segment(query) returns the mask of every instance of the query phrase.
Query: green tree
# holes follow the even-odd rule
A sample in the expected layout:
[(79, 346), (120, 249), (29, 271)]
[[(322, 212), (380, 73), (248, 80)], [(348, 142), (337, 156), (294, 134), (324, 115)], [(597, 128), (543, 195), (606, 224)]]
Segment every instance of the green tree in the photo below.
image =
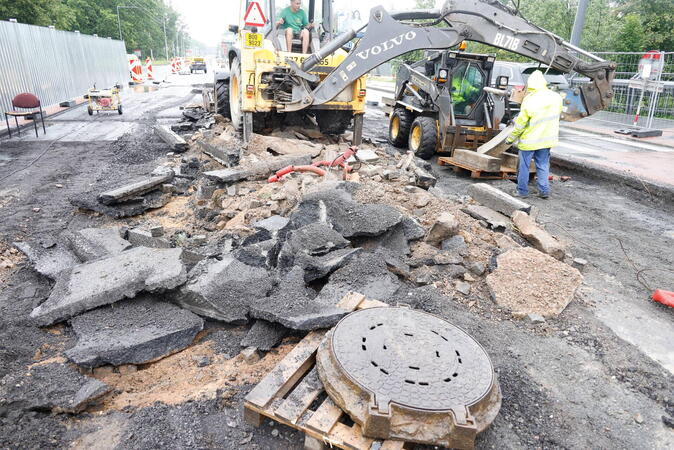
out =
[[(102, 37), (109, 37), (119, 38), (120, 26), (127, 51), (139, 49), (148, 56), (152, 50), (154, 55), (168, 57), (175, 55), (178, 45), (184, 43), (189, 47), (191, 40), (180, 23), (180, 17), (177, 12), (160, 0), (76, 0), (0, 0), (0, 20), (15, 18), (17, 22), (43, 26), (53, 25), (58, 29), (70, 31), (78, 30), (85, 34), (97, 34)], [(166, 39), (168, 43), (168, 55), (165, 55), (164, 26), (166, 27)], [(119, 9), (119, 20), (117, 5), (126, 6)]]
[(624, 16), (622, 22), (621, 27), (616, 37), (616, 43), (614, 49), (620, 52), (640, 52), (646, 50), (646, 44), (644, 40), (644, 36), (645, 30), (640, 17), (636, 14), (631, 13)]

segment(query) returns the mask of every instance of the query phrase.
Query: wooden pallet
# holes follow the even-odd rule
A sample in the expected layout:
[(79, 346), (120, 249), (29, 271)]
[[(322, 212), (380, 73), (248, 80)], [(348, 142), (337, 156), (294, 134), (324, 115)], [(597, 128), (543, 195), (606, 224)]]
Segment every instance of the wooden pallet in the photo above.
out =
[[(245, 397), (244, 408), (244, 419), (253, 426), (260, 426), (264, 416), (305, 433), (305, 448), (312, 450), (323, 449), (327, 446), (343, 449), (368, 450), (374, 446), (382, 450), (401, 450), (405, 448), (406, 442), (389, 440), (383, 441), (364, 437), (358, 424), (348, 424), (348, 417), (328, 396), (312, 411), (311, 404), (325, 391), (318, 376), (315, 361), (316, 350), (328, 330), (311, 331), (292, 351)], [(337, 305), (343, 309), (350, 311), (375, 307), (384, 307), (389, 305), (375, 300), (367, 300), (362, 294), (348, 293)]]
[(511, 167), (501, 166), (501, 170), (498, 172), (489, 172), (470, 166), (451, 157), (438, 157), (438, 164), (442, 166), (451, 166), (456, 172), (463, 171), (469, 171), (471, 178), (482, 179), (515, 179), (516, 177), (517, 170)]

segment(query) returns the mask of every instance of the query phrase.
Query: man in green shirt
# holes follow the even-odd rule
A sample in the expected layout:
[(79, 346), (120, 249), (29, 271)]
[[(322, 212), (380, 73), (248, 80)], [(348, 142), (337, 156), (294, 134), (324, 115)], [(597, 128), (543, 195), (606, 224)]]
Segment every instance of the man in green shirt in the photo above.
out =
[(290, 6), (283, 9), (279, 15), (279, 19), (276, 23), (277, 26), (282, 26), (286, 31), (286, 38), (287, 48), (289, 52), (292, 50), (292, 38), (299, 37), (302, 43), (302, 53), (308, 53), (310, 35), (309, 30), (313, 27), (313, 23), (309, 24), (305, 11), (301, 9), (301, 0), (291, 0)]

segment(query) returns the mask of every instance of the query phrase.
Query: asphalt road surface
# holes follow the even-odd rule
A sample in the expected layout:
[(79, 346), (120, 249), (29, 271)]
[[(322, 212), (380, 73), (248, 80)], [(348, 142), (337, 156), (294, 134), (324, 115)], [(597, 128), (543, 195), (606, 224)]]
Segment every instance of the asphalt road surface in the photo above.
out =
[[(674, 206), (638, 190), (568, 172), (552, 171), (573, 177), (568, 183), (554, 183), (551, 200), (530, 199), (541, 210), (540, 220), (549, 231), (568, 243), (573, 256), (588, 259), (584, 284), (578, 296), (560, 316), (541, 327), (514, 320), (494, 308), (488, 299), (479, 299), (485, 305), (480, 313), (451, 300), (435, 305), (440, 313), (475, 336), (491, 354), (504, 394), (503, 406), (493, 425), (477, 439), (478, 448), (518, 449), (523, 448), (674, 448), (674, 393), (673, 311), (649, 300), (651, 288), (674, 290)], [(145, 175), (166, 159), (166, 148), (151, 131), (154, 124), (180, 121), (180, 107), (197, 100), (191, 85), (208, 81), (211, 74), (171, 75), (160, 88), (126, 90), (123, 96), (124, 114), (104, 113), (90, 117), (82, 106), (47, 120), (47, 135), (36, 138), (29, 130), (20, 139), (0, 140), (0, 243), (35, 238), (43, 234), (112, 224), (111, 218), (78, 212), (68, 201), (69, 196), (99, 191)], [(0, 410), (0, 448), (57, 448), (98, 445), (104, 448), (219, 448), (302, 449), (303, 435), (267, 420), (256, 430), (242, 421), (242, 397), (253, 387), (245, 384), (233, 397), (198, 400), (175, 405), (155, 404), (147, 407), (72, 416), (33, 411), (22, 415)], [(55, 356), (73, 345), (74, 338), (66, 326), (60, 335), (37, 328), (26, 319), (31, 309), (48, 295), (51, 285), (28, 267), (17, 269), (0, 291), (0, 376), (24, 371), (35, 362), (36, 349), (44, 349), (44, 357)], [(632, 146), (588, 136), (564, 136), (562, 150), (596, 156), (605, 147), (634, 151)], [(447, 195), (460, 201), (474, 180), (435, 165), (439, 188)], [(385, 139), (389, 120), (376, 108), (367, 112), (365, 128), (368, 137)], [(507, 181), (490, 182), (509, 192), (515, 186)], [(229, 344), (238, 352), (238, 341), (232, 336)], [(142, 223), (142, 217), (128, 220), (127, 225)], [(640, 283), (635, 274), (643, 270)]]

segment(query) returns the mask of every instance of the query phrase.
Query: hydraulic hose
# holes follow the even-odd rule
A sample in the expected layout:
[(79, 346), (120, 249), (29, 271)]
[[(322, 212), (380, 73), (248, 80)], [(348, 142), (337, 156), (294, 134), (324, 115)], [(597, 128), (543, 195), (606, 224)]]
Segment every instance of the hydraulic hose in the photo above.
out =
[(342, 46), (356, 37), (356, 31), (351, 30), (341, 34), (331, 41), (325, 46), (304, 60), (302, 64), (301, 69), (306, 72), (310, 70), (319, 63), (321, 60), (335, 52), (342, 47)]

